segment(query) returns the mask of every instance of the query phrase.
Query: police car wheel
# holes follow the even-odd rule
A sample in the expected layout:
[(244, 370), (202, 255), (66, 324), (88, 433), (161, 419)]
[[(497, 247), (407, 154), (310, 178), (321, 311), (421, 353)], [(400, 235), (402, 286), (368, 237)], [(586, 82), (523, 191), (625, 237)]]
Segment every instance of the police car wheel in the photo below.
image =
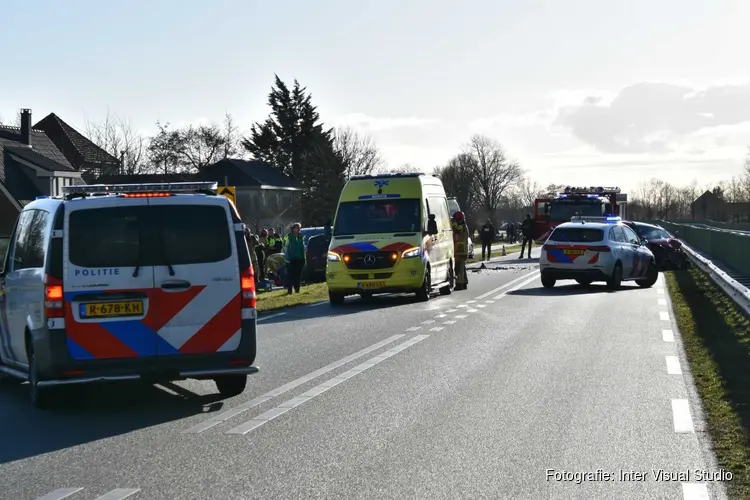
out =
[(215, 378), (214, 381), (218, 391), (222, 397), (231, 397), (239, 395), (245, 390), (247, 383), (247, 375), (232, 375), (230, 376), (224, 376)]
[(653, 286), (657, 282), (659, 273), (657, 268), (655, 264), (651, 263), (648, 268), (646, 278), (642, 280), (638, 280), (637, 283), (640, 287), (645, 288), (649, 288)]
[(39, 386), (38, 370), (35, 356), (32, 349), (29, 352), (29, 376), (28, 380), (29, 390), (29, 396), (32, 406), (38, 409), (48, 409), (52, 406), (51, 390)]
[(622, 267), (619, 263), (615, 265), (612, 276), (607, 282), (607, 286), (611, 289), (615, 290), (620, 288), (622, 280)]
[(542, 276), (541, 280), (542, 284), (545, 288), (552, 288), (554, 287), (556, 283), (556, 279), (548, 276)]

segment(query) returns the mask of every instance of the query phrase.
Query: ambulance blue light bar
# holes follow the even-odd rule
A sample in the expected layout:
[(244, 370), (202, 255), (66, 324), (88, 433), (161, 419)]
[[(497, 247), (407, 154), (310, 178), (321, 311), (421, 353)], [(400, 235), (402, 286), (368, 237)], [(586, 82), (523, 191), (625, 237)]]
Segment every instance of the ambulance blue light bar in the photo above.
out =
[(218, 188), (218, 182), (179, 182), (175, 183), (153, 183), (131, 184), (113, 184), (109, 185), (105, 184), (92, 185), (64, 186), (63, 189), (66, 194), (117, 194), (158, 192), (165, 193), (183, 193), (201, 191), (216, 191)]

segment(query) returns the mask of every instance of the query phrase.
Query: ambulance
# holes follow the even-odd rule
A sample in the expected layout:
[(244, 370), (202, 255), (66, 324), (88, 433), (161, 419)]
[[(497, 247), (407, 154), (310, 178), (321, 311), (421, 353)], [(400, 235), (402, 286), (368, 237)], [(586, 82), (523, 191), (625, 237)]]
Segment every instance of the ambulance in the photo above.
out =
[(343, 304), (347, 296), (358, 295), (365, 299), (381, 293), (415, 293), (419, 300), (427, 302), (435, 288), (443, 295), (451, 294), (454, 284), (453, 238), (448, 200), (442, 183), (437, 177), (420, 173), (394, 173), (390, 174), (353, 176), (347, 183), (342, 191), (333, 225), (332, 238), (327, 257), (326, 276), (330, 302), (335, 305)]

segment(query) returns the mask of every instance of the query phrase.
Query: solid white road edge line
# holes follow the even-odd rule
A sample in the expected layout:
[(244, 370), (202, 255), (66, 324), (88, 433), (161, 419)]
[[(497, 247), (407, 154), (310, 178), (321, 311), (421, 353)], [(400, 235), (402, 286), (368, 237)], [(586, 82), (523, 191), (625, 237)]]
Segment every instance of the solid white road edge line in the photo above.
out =
[(681, 368), (679, 362), (678, 356), (666, 356), (667, 373), (671, 375), (678, 375), (682, 374)]
[(475, 300), (481, 300), (494, 294), (523, 280), (533, 274), (535, 275), (538, 274), (538, 270), (531, 271), (533, 272), (523, 274), (523, 275), (505, 284), (476, 297), (475, 296)]
[(696, 483), (682, 483), (683, 499), (686, 500), (709, 500), (708, 488), (706, 484)]
[(498, 300), (505, 296), (509, 293), (520, 289), (532, 282), (540, 278), (539, 273), (535, 272), (529, 274), (534, 274), (534, 275), (523, 281), (512, 288), (505, 291), (499, 295), (494, 298), (494, 300)]
[(274, 398), (284, 393), (362, 357), (399, 339), (403, 338), (406, 334), (397, 334), (328, 365), (292, 381), (236, 407), (221, 413), (200, 424), (198, 424), (182, 432), (184, 433), (200, 433), (250, 409)]
[(674, 342), (674, 336), (673, 331), (669, 329), (664, 329), (666, 330), (662, 330), (662, 335), (664, 343), (665, 342)]
[(659, 314), (660, 320), (663, 321), (668, 321), (670, 320), (669, 313), (666, 311), (660, 311)]
[(256, 319), (256, 322), (259, 322), (284, 315), (288, 314), (285, 312), (278, 312), (280, 313), (276, 313), (265, 316), (261, 316)]
[(363, 363), (315, 387), (303, 394), (290, 400), (226, 432), (226, 434), (237, 434), (244, 435), (300, 405), (316, 397), (339, 384), (374, 366), (415, 344), (429, 337), (429, 335), (418, 335)]
[(694, 432), (694, 429), (688, 401), (687, 399), (672, 399), (671, 402), (673, 417), (674, 432), (679, 433), (690, 433)]

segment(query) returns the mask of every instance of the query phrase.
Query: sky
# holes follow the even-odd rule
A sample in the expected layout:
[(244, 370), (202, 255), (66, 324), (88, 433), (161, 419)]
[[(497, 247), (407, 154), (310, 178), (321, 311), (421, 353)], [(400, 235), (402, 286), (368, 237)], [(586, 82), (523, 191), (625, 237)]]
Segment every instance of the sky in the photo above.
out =
[(654, 176), (680, 186), (695, 180), (706, 186), (739, 174), (750, 143), (750, 3), (745, 0), (525, 0), (453, 0), (334, 0), (261, 2), (253, 0), (123, 0), (99, 1), (5, 0), (0, 18), (0, 40), (6, 49), (0, 64), (0, 117), (10, 122), (20, 108), (31, 108), (36, 121), (52, 111), (83, 132), (87, 120), (98, 121), (111, 112), (129, 120), (133, 127), (146, 134), (154, 132), (157, 119), (175, 125), (220, 120), (229, 111), (243, 131), (268, 116), (267, 97), (276, 74), (289, 83), (297, 78), (310, 92), (324, 122), (329, 126), (350, 125), (374, 138), (392, 168), (408, 162), (429, 172), (458, 153), (474, 133), (500, 140), (509, 157), (518, 161), (531, 178), (542, 184), (618, 185), (627, 190)]

